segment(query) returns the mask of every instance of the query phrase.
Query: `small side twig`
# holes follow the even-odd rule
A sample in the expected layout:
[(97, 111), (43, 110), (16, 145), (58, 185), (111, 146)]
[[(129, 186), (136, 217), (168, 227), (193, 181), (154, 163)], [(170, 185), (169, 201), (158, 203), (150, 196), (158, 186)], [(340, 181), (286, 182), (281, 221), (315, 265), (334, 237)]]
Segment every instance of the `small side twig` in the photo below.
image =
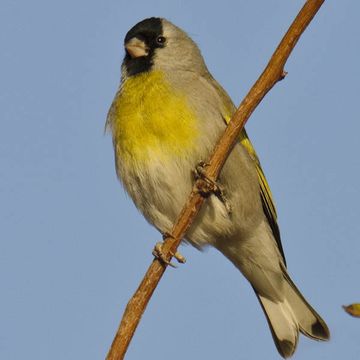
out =
[[(205, 170), (205, 176), (215, 182), (243, 127), (257, 106), (272, 87), (286, 76), (284, 65), (300, 37), (325, 0), (307, 0), (275, 51), (264, 71), (246, 96), (233, 116), (223, 135), (216, 145)], [(133, 335), (149, 301), (167, 266), (164, 262), (154, 259), (135, 293), (127, 305), (121, 322), (106, 359), (111, 360), (119, 360), (123, 359)], [(205, 201), (199, 192), (200, 178), (194, 185), (193, 189), (174, 226), (171, 235), (165, 239), (162, 249), (165, 258), (169, 262), (187, 231)]]

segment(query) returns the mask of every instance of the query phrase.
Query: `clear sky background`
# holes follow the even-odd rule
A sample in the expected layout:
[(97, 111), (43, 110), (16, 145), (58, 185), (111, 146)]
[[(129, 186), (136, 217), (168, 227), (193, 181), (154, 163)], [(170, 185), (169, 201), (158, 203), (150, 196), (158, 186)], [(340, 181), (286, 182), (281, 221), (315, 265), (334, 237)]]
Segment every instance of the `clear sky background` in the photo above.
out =
[[(123, 37), (129, 28), (147, 16), (164, 16), (186, 30), (199, 45), (211, 72), (238, 104), (261, 72), (282, 36), (304, 2), (299, 0), (213, 1), (124, 0), (95, 1), (1, 0), (0, 15), (0, 358), (4, 360), (36, 359), (41, 360), (104, 359), (126, 304), (152, 260), (151, 251), (160, 236), (140, 215), (122, 189), (115, 176), (111, 137), (103, 134), (106, 114), (119, 83)], [(284, 248), (290, 273), (306, 297), (328, 322), (332, 335), (330, 343), (318, 343), (301, 337), (294, 359), (360, 359), (360, 319), (354, 319), (343, 312), (341, 305), (360, 301), (360, 215), (359, 102), (360, 98), (359, 1), (332, 1), (328, 0), (300, 40), (287, 65), (288, 77), (271, 91), (250, 119), (247, 129), (256, 147), (276, 200)], [(127, 359), (237, 359), (279, 359), (264, 316), (251, 288), (238, 271), (213, 249), (202, 253), (190, 247), (182, 247), (188, 262), (176, 270), (168, 269), (149, 305), (128, 352)]]

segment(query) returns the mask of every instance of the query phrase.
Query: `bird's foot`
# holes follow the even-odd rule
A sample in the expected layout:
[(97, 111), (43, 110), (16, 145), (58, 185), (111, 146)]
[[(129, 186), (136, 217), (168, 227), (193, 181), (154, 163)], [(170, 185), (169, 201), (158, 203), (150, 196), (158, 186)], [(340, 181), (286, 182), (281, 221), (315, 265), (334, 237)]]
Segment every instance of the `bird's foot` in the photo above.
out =
[(204, 197), (208, 197), (209, 195), (213, 194), (218, 197), (218, 198), (224, 205), (228, 214), (230, 215), (232, 211), (231, 206), (228, 200), (224, 194), (224, 190), (222, 186), (214, 180), (208, 177), (206, 174), (205, 168), (210, 165), (204, 161), (200, 161), (196, 167), (194, 172), (195, 180), (198, 180), (197, 185), (199, 193)]
[[(157, 259), (166, 264), (174, 268), (178, 267), (177, 266), (171, 262), (167, 260), (165, 255), (163, 251), (163, 242), (157, 242), (152, 253)], [(173, 254), (170, 255), (175, 258), (178, 262), (182, 264), (186, 262), (186, 258), (179, 252), (178, 251)], [(172, 235), (168, 233), (164, 233), (163, 236), (164, 241), (167, 238), (172, 237)]]

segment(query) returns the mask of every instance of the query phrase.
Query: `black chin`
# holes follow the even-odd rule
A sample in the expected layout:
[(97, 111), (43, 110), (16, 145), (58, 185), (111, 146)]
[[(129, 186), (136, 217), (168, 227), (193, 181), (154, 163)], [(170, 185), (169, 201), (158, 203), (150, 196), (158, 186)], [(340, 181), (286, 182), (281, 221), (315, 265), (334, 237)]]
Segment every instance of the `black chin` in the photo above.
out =
[(132, 76), (143, 72), (147, 72), (151, 70), (152, 66), (152, 62), (151, 57), (150, 55), (141, 57), (133, 58), (128, 54), (126, 54), (123, 62), (126, 68), (128, 76)]
[(158, 44), (156, 40), (158, 36), (162, 35), (163, 31), (162, 22), (160, 18), (151, 17), (140, 22), (130, 29), (128, 33), (126, 34), (124, 42), (125, 44), (133, 38), (137, 38), (144, 42), (147, 47), (149, 51), (148, 55), (143, 57), (133, 58), (127, 52), (126, 54), (123, 63), (125, 65), (128, 75), (131, 76), (141, 73), (150, 71), (153, 65), (153, 61), (154, 51), (158, 48), (164, 47), (164, 44)]

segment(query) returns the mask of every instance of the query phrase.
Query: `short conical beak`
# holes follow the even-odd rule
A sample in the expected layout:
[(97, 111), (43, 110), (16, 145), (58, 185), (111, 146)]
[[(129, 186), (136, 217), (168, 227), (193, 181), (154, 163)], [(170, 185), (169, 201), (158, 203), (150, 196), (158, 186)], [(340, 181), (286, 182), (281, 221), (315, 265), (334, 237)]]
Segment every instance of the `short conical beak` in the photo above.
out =
[(131, 39), (125, 44), (125, 47), (131, 58), (136, 58), (149, 55), (148, 54), (148, 49), (145, 43), (141, 40), (135, 37)]

